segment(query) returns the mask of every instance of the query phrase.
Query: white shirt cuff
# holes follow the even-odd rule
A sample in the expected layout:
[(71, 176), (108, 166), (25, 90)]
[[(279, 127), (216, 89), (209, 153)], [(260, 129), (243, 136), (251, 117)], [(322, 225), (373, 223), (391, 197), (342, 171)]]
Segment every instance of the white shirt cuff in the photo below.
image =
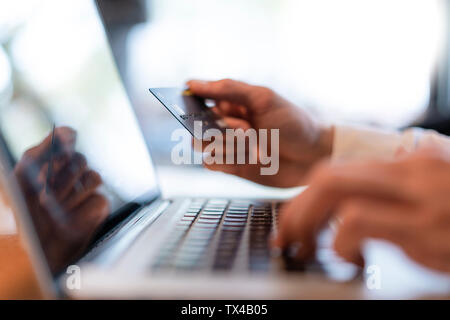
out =
[(389, 130), (384, 130), (360, 126), (341, 126), (335, 126), (332, 160), (336, 161), (345, 160), (354, 160), (383, 159), (388, 160), (392, 159), (401, 152), (412, 152), (417, 146), (421, 131), (420, 129), (410, 129), (404, 132)]

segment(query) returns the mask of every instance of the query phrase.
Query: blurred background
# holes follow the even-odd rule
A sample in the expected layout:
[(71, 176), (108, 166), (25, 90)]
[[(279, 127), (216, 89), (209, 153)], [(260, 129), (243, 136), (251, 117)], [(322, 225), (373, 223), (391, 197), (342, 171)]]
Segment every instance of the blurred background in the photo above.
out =
[[(233, 78), (273, 88), (301, 107), (327, 121), (370, 124), (384, 127), (399, 128), (414, 124), (438, 129), (442, 132), (448, 131), (447, 119), (450, 114), (447, 43), (448, 32), (447, 19), (449, 2), (444, 0), (219, 0), (97, 0), (98, 5), (106, 25), (113, 54), (148, 144), (154, 152), (153, 159), (157, 165), (170, 166), (171, 131), (181, 125), (150, 97), (148, 87), (181, 86), (190, 78), (207, 79)], [(0, 8), (0, 124), (12, 134), (27, 134), (23, 126), (15, 126), (18, 121), (30, 128), (36, 125), (28, 122), (27, 112), (45, 107), (40, 102), (47, 86), (53, 88), (75, 73), (59, 68), (58, 59), (72, 60), (74, 71), (90, 75), (91, 101), (100, 104), (113, 96), (114, 84), (107, 81), (111, 75), (102, 69), (103, 56), (99, 52), (99, 31), (94, 27), (96, 15), (84, 13), (91, 1), (65, 0), (55, 2), (43, 10), (39, 0), (1, 0)], [(64, 47), (64, 56), (40, 56), (37, 49), (31, 60), (22, 53), (35, 50), (36, 46), (54, 46), (57, 53)], [(57, 6), (71, 6), (69, 16), (59, 16), (57, 25), (45, 16), (57, 14)], [(59, 41), (45, 41), (46, 32), (59, 30)], [(81, 39), (85, 44), (83, 51), (71, 49)], [(36, 10), (41, 10), (37, 18), (29, 19)], [(82, 20), (84, 28), (76, 28)]]
[[(333, 123), (358, 123), (391, 128), (402, 128), (415, 125), (450, 134), (449, 26), (450, 0), (137, 0), (0, 0), (0, 128), (7, 140), (14, 141), (11, 157), (12, 163), (29, 147), (38, 143), (50, 132), (53, 123), (71, 125), (80, 131), (79, 143), (89, 158), (89, 164), (99, 171), (108, 187), (118, 198), (128, 200), (155, 183), (149, 158), (124, 93), (124, 86), (158, 170), (161, 188), (166, 196), (192, 196), (193, 191), (203, 196), (268, 197), (289, 196), (294, 194), (256, 186), (216, 172), (199, 172), (200, 167), (174, 167), (169, 156), (175, 143), (169, 139), (173, 130), (182, 126), (148, 92), (149, 87), (182, 86), (188, 78), (207, 79), (233, 78), (273, 88), (296, 104), (320, 118)], [(14, 233), (14, 222), (4, 203), (0, 200), (0, 234)], [(110, 49), (95, 8), (97, 4), (106, 28)], [(388, 269), (392, 269), (392, 259), (386, 259), (389, 263)], [(408, 286), (399, 286), (400, 290), (409, 290)], [(416, 278), (402, 272), (409, 280)]]

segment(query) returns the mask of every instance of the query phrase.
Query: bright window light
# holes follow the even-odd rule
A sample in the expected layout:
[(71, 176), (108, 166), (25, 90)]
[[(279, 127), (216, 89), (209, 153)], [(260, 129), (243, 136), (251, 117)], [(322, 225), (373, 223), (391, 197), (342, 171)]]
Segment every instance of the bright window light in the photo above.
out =
[(423, 112), (428, 102), (431, 72), (442, 37), (443, 23), (442, 2), (435, 0), (284, 0), (244, 1), (232, 0), (210, 1), (152, 0), (150, 4), (151, 19), (149, 23), (135, 27), (129, 41), (129, 75), (135, 95), (140, 96), (143, 104), (148, 100), (146, 87), (181, 85), (189, 78), (215, 79), (226, 77), (236, 78), (272, 87), (301, 106), (309, 109), (332, 121), (353, 121), (398, 127), (409, 123)]

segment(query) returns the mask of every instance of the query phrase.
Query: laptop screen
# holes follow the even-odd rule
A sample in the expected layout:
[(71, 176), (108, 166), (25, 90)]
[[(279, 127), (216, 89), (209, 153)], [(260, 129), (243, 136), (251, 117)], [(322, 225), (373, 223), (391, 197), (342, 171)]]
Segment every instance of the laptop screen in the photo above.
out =
[[(16, 23), (7, 46), (6, 55), (11, 67), (11, 92), (6, 103), (0, 99), (0, 128), (29, 208), (31, 212), (39, 234), (43, 229), (45, 242), (64, 241), (56, 234), (62, 230), (49, 230), (47, 218), (55, 220), (66, 228), (62, 233), (69, 234), (74, 231), (74, 237), (90, 238), (94, 231), (84, 225), (98, 225), (105, 220), (105, 209), (109, 219), (128, 203), (147, 202), (154, 198), (158, 192), (153, 165), (137, 121), (119, 77), (95, 3), (90, 0), (64, 1), (54, 0), (44, 0), (27, 9)], [(46, 207), (44, 198), (53, 195), (53, 202)], [(97, 204), (102, 212), (101, 217), (95, 213)], [(74, 215), (86, 217), (71, 221)], [(77, 229), (90, 229), (84, 234)], [(58, 267), (51, 268), (56, 271), (62, 264), (58, 262)]]

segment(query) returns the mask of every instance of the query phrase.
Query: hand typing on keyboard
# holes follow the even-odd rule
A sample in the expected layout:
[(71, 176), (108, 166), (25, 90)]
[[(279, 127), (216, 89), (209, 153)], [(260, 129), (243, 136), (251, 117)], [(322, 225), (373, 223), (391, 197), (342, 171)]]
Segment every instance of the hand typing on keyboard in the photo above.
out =
[(450, 189), (450, 164), (448, 155), (436, 150), (425, 150), (390, 162), (355, 162), (321, 166), (311, 175), (309, 188), (287, 205), (281, 216), (279, 232), (275, 244), (285, 248), (294, 243), (302, 244), (297, 253), (297, 258), (304, 259), (310, 257), (315, 253), (317, 234), (330, 219), (334, 219), (336, 232), (334, 247), (338, 254), (346, 260), (362, 266), (364, 262), (361, 250), (363, 243), (368, 239), (376, 239), (387, 240), (400, 247), (409, 257), (425, 266), (444, 272), (450, 272), (450, 261), (447, 256), (450, 251), (450, 237), (449, 226), (450, 216), (448, 196)]

